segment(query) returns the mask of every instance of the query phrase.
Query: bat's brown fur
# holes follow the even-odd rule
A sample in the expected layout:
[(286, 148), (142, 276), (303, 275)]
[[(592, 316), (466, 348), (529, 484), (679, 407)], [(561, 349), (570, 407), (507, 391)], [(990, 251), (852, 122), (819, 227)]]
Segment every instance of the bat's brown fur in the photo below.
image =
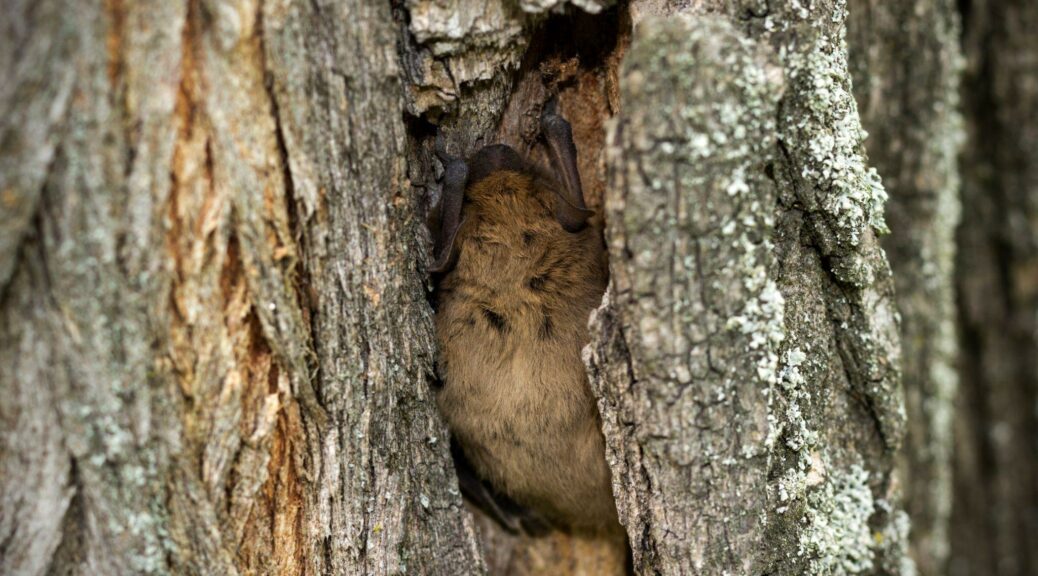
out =
[(436, 395), (439, 407), (473, 468), (498, 490), (559, 525), (586, 531), (615, 532), (619, 529), (597, 408), (588, 384), (580, 354), (589, 338), (587, 324), (590, 311), (599, 304), (607, 281), (605, 252), (599, 226), (591, 225), (576, 233), (566, 232), (555, 218), (555, 203), (562, 201), (552, 188), (556, 183), (530, 172), (496, 171), (468, 188), (456, 244), (457, 264), (443, 278), (438, 287), (436, 327), (440, 348), (440, 369), (445, 385)]

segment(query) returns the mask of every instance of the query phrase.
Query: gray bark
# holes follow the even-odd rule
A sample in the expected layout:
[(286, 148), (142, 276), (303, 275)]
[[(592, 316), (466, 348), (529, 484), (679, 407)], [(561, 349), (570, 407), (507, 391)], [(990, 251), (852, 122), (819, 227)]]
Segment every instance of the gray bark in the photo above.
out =
[(673, 573), (757, 572), (755, 552), (767, 544), (761, 511), (767, 502), (766, 464), (770, 444), (767, 406), (771, 386), (777, 383), (778, 348), (783, 335), (782, 298), (768, 272), (774, 268), (771, 237), (777, 195), (763, 171), (775, 151), (774, 109), (781, 88), (770, 81), (755, 46), (722, 18), (646, 18), (638, 26), (622, 68), (620, 120), (611, 126), (607, 162), (611, 168), (606, 204), (613, 287), (606, 303), (593, 322), (593, 331), (603, 334), (586, 356), (601, 405), (620, 509), (639, 571)]
[(639, 573), (827, 574), (907, 571), (907, 524), (892, 471), (906, 425), (900, 386), (900, 339), (891, 274), (879, 241), (885, 192), (868, 163), (848, 73), (844, 2), (712, 1), (410, 0), (402, 2), (253, 0), (86, 4), (48, 0), (12, 4), (3, 24), (0, 144), (0, 395), (0, 573), (451, 574), (623, 573), (624, 553), (593, 539), (561, 534), (538, 540), (511, 536), (462, 506), (447, 452), (448, 436), (429, 398), (434, 349), (425, 281), (424, 204), (435, 197), (434, 124), (457, 154), (497, 140), (533, 154), (539, 108), (552, 92), (573, 124), (588, 204), (605, 215), (612, 281), (585, 357), (602, 412), (617, 499)]
[(1024, 575), (1038, 572), (1038, 516), (1038, 270), (1038, 126), (1034, 112), (1038, 107), (1038, 44), (1034, 32), (1038, 24), (1038, 6), (1034, 2), (985, 0), (968, 3), (965, 24), (967, 66), (963, 94), (968, 138), (963, 157), (963, 225), (959, 228), (957, 270), (963, 350), (961, 400), (956, 414), (955, 497), (952, 517), (950, 573), (957, 575)]
[(395, 25), (388, 5), (363, 2), (235, 2), (68, 3), (49, 1), (5, 6), (4, 70), (3, 187), (16, 210), (4, 212), (0, 344), (3, 434), (0, 449), (0, 571), (6, 574), (251, 573), (477, 573), (483, 568), (473, 532), (450, 471), (445, 430), (427, 396), (433, 346), (422, 278), (424, 253), (417, 199), (404, 178), (404, 135)]
[[(645, 20), (638, 27), (621, 76), (621, 110), (607, 161), (612, 172), (605, 205), (613, 286), (592, 327), (599, 336), (587, 358), (601, 403), (620, 508), (640, 572), (812, 574), (899, 572), (909, 569), (906, 556), (907, 518), (898, 503), (892, 461), (905, 427), (899, 380), (899, 339), (890, 272), (875, 233), (883, 230), (883, 187), (866, 163), (847, 67), (842, 2), (803, 9), (797, 2), (771, 2), (765, 10), (728, 10), (749, 39), (708, 18)], [(768, 47), (787, 81), (774, 126), (767, 66), (750, 56)]]
[(958, 352), (954, 290), (955, 229), (960, 219), (958, 152), (964, 136), (959, 110), (959, 78), (962, 66), (958, 10), (953, 1), (935, 0), (895, 2), (855, 0), (850, 4), (850, 50), (855, 91), (862, 114), (863, 125), (870, 134), (866, 146), (890, 196), (886, 211), (891, 233), (882, 241), (894, 273), (898, 307), (901, 317), (902, 364), (908, 428), (899, 466), (906, 510), (912, 521), (911, 552), (921, 574), (944, 574), (949, 551), (948, 526), (952, 505), (952, 464), (954, 404), (958, 382), (957, 362)]

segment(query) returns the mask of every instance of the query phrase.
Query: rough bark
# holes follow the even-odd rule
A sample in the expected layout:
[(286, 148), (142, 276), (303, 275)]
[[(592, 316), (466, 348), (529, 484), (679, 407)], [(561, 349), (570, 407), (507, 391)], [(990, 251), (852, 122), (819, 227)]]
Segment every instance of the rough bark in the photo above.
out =
[[(599, 336), (586, 356), (602, 409), (621, 517), (631, 539), (636, 570), (647, 573), (741, 573), (804, 574), (897, 572), (910, 569), (904, 551), (908, 520), (898, 505), (892, 460), (905, 426), (899, 379), (899, 339), (890, 272), (875, 233), (883, 230), (883, 189), (864, 157), (861, 131), (847, 71), (843, 2), (823, 3), (809, 10), (794, 1), (724, 7), (743, 34), (717, 20), (700, 16), (641, 20), (622, 70), (619, 120), (611, 131), (606, 216), (613, 287), (592, 325)], [(751, 55), (767, 48), (787, 80), (776, 114), (766, 64), (755, 63)]]
[(952, 463), (954, 402), (958, 383), (957, 360), (958, 351), (954, 289), (955, 232), (960, 212), (957, 154), (964, 137), (959, 109), (959, 78), (962, 66), (959, 19), (956, 3), (946, 0), (923, 0), (896, 2), (855, 0), (850, 3), (850, 51), (855, 93), (869, 137), (865, 144), (890, 196), (886, 211), (891, 233), (882, 241), (894, 273), (898, 307), (901, 317), (902, 366), (908, 428), (899, 468), (906, 510), (911, 518), (911, 553), (921, 574), (943, 574), (949, 550), (948, 525), (952, 504)]
[(438, 0), (290, 2), (286, 0), (78, 3), (46, 0), (11, 3), (0, 48), (0, 112), (0, 219), (0, 479), (0, 518), (0, 573), (429, 574), (621, 574), (624, 556), (602, 542), (559, 533), (542, 540), (510, 536), (463, 506), (450, 465), (446, 432), (428, 397), (434, 347), (424, 282), (424, 204), (437, 198), (432, 144), (438, 128), (455, 154), (497, 140), (533, 154), (540, 106), (554, 92), (573, 125), (588, 203), (606, 218), (613, 284), (592, 325), (596, 339), (585, 357), (601, 407), (619, 505), (640, 573), (874, 573), (907, 571), (906, 524), (892, 473), (905, 425), (899, 378), (899, 336), (889, 267), (878, 241), (885, 192), (868, 165), (848, 74), (843, 1), (760, 1)]
[(782, 335), (782, 299), (768, 273), (774, 263), (769, 240), (777, 197), (763, 170), (775, 149), (774, 111), (780, 87), (770, 83), (755, 46), (721, 18), (647, 18), (639, 24), (622, 68), (620, 122), (613, 125), (606, 159), (611, 169), (606, 206), (613, 285), (610, 300), (592, 324), (609, 334), (588, 353), (604, 418), (620, 511), (632, 541), (635, 564), (641, 572), (712, 573), (728, 568), (744, 574), (754, 570), (755, 553), (766, 544), (760, 513), (766, 503), (766, 467), (758, 460), (768, 455), (767, 395), (778, 365), (777, 348)]
[(952, 518), (950, 573), (957, 575), (1020, 575), (1038, 572), (1038, 516), (1038, 281), (1038, 126), (1034, 112), (1038, 107), (1038, 41), (1034, 33), (1038, 24), (1038, 4), (1026, 1), (984, 0), (964, 3), (966, 71), (963, 93), (968, 138), (963, 157), (963, 223), (958, 232), (959, 251), (957, 274), (963, 347), (960, 403), (956, 415), (955, 496)]
[(450, 468), (445, 431), (427, 396), (432, 355), (431, 316), (422, 287), (424, 250), (417, 198), (405, 182), (402, 94), (390, 6), (365, 2), (141, 2), (71, 3), (52, 1), (6, 5), (4, 42), (3, 145), (4, 234), (0, 248), (3, 289), (0, 317), (0, 387), (4, 433), (0, 450), (0, 571), (6, 574), (253, 573), (479, 573), (482, 562)]

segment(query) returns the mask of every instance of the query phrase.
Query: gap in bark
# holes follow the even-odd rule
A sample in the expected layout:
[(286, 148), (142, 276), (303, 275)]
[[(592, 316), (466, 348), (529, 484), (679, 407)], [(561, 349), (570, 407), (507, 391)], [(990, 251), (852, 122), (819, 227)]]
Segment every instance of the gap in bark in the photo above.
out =
[(570, 122), (577, 147), (579, 168), (588, 207), (600, 212), (605, 186), (604, 164), (601, 159), (605, 141), (605, 122), (619, 111), (618, 68), (630, 40), (631, 22), (627, 3), (623, 2), (597, 15), (575, 10), (565, 14), (550, 16), (532, 35), (530, 45), (517, 72), (514, 86), (499, 123), (496, 135), (498, 141), (512, 145), (535, 161), (549, 167), (549, 161), (543, 147), (536, 145), (539, 132), (539, 118), (542, 105), (554, 95), (558, 95), (560, 113)]
[[(483, 144), (502, 143), (510, 145), (526, 157), (544, 167), (551, 166), (544, 147), (539, 140), (539, 121), (543, 105), (553, 96), (558, 96), (560, 113), (571, 123), (586, 204), (596, 212), (591, 222), (601, 233), (605, 226), (603, 204), (606, 181), (605, 166), (602, 157), (606, 142), (605, 123), (619, 112), (618, 69), (630, 41), (632, 26), (628, 2), (624, 1), (596, 15), (571, 8), (565, 13), (550, 15), (531, 31), (529, 44), (518, 70), (504, 73), (513, 75), (511, 92), (500, 111), (493, 111), (498, 118), (496, 130), (490, 135), (476, 134), (460, 140)], [(490, 574), (513, 575), (529, 574), (622, 574), (630, 572), (630, 552), (612, 542), (558, 531), (541, 538), (519, 537), (508, 534), (480, 511), (469, 505), (477, 525)], [(433, 153), (438, 126), (465, 124), (456, 109), (446, 114), (439, 107), (420, 117), (405, 114), (404, 122), (410, 141), (409, 159), (413, 164), (408, 171), (413, 175), (441, 174)], [(429, 230), (438, 230), (438, 215), (432, 205), (439, 202), (439, 187), (428, 178), (413, 183), (427, 207)], [(460, 100), (472, 99), (481, 86), (459, 86)], [(476, 149), (451, 152), (470, 155)], [(432, 291), (428, 298), (436, 309)], [(436, 385), (437, 379), (432, 375), (430, 384)]]
[(967, 28), (971, 23), (971, 18), (973, 6), (972, 0), (956, 0), (956, 7), (960, 15), (961, 30), (960, 33), (960, 42), (964, 43), (965, 38), (968, 37), (968, 32)]

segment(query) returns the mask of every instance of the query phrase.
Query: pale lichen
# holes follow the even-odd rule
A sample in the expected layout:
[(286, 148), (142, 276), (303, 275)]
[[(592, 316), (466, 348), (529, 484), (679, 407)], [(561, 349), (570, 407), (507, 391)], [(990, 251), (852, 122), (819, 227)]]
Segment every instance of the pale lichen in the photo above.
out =
[(863, 287), (874, 279), (873, 265), (862, 245), (865, 234), (889, 232), (884, 217), (884, 206), (888, 196), (877, 172), (866, 163), (863, 144), (867, 135), (861, 126), (856, 102), (853, 96), (847, 61), (846, 30), (842, 24), (846, 15), (845, 1), (839, 1), (833, 9), (832, 20), (840, 25), (820, 28), (810, 39), (807, 49), (783, 48), (780, 52), (788, 76), (793, 82), (792, 96), (780, 120), (780, 138), (796, 170), (794, 177), (800, 182), (798, 197), (806, 209), (824, 214), (824, 218), (816, 220), (816, 228), (823, 252), (838, 257), (832, 268), (841, 280)]
[[(686, 567), (704, 573), (746, 573), (757, 560), (753, 552), (765, 539), (760, 510), (766, 506), (767, 402), (778, 383), (779, 348), (785, 337), (785, 300), (777, 285), (773, 238), (776, 192), (765, 167), (775, 158), (776, 107), (781, 87), (765, 49), (745, 37), (723, 17), (645, 18), (639, 23), (623, 65), (621, 117), (611, 125), (607, 160), (611, 175), (605, 203), (614, 305), (623, 321), (622, 336), (630, 361), (617, 376), (632, 375), (638, 386), (610, 383), (595, 390), (621, 406), (602, 411), (607, 437), (623, 441), (615, 432), (635, 421), (640, 469), (630, 470), (631, 460), (614, 447), (613, 469), (627, 481), (622, 491), (652, 500), (628, 521), (628, 530), (642, 534), (663, 557), (660, 566)], [(602, 355), (590, 355), (592, 373), (603, 376)], [(631, 513), (633, 501), (621, 503), (621, 518)]]
[[(874, 465), (853, 442), (861, 426), (877, 426), (886, 449), (895, 450), (904, 432), (904, 410), (899, 379), (898, 318), (893, 304), (889, 268), (876, 237), (888, 231), (884, 216), (887, 193), (876, 171), (868, 165), (863, 144), (867, 137), (860, 121), (849, 75), (845, 35), (846, 1), (824, 3), (790, 0), (769, 4), (769, 13), (750, 25), (776, 48), (789, 85), (778, 114), (780, 159), (776, 173), (781, 201), (780, 221), (790, 225), (778, 237), (783, 272), (778, 279), (786, 301), (786, 337), (782, 346), (775, 394), (769, 400), (769, 518), (776, 536), (797, 542), (796, 551), (776, 550), (777, 574), (855, 574), (875, 571), (879, 561), (870, 522), (884, 523), (886, 517), (878, 516), (873, 489), (886, 483), (886, 471)], [(845, 416), (839, 397), (846, 385), (854, 389), (854, 398), (865, 398), (869, 414), (861, 418)], [(829, 421), (844, 416), (848, 422)]]
[(872, 493), (868, 485), (869, 473), (859, 465), (853, 465), (848, 469), (832, 474), (820, 488), (810, 492), (802, 521), (804, 525), (799, 538), (799, 553), (806, 558), (809, 573), (813, 575), (844, 574), (859, 574), (873, 569), (873, 549), (869, 520), (875, 508)]

